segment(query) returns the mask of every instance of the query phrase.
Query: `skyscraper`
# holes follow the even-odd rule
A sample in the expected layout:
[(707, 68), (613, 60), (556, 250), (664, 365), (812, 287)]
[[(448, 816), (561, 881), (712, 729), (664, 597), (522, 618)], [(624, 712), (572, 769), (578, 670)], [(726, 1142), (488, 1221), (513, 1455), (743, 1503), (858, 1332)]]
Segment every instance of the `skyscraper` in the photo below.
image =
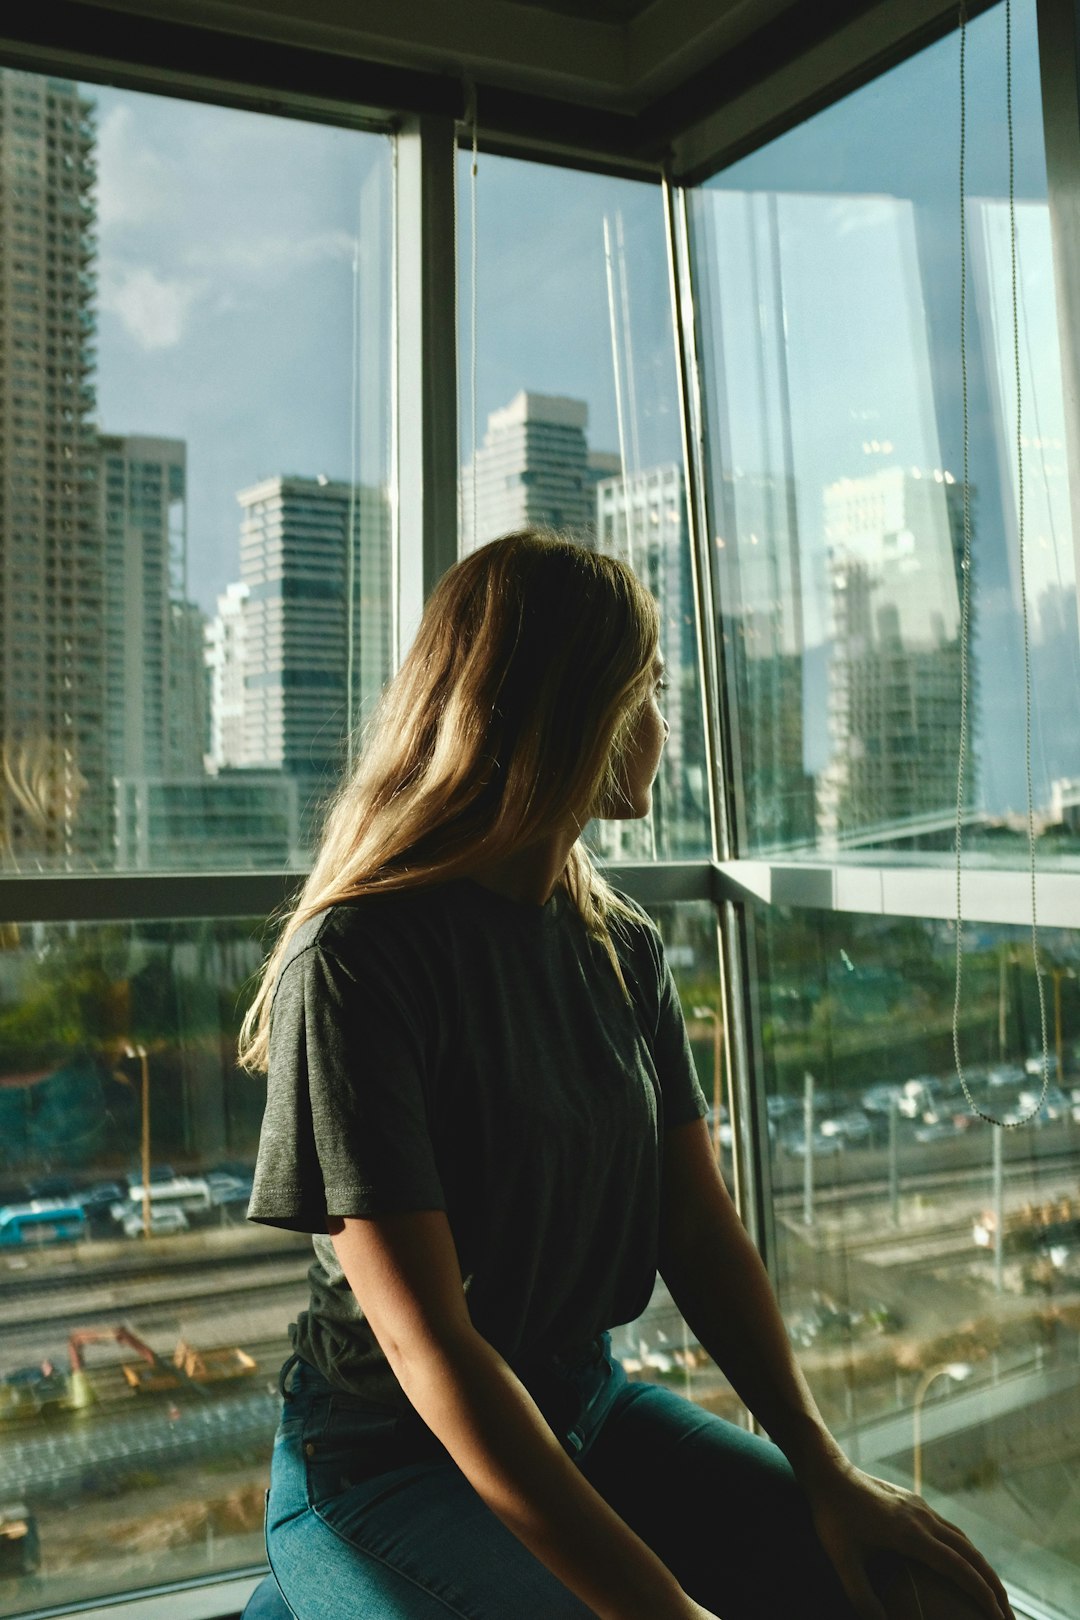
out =
[(603, 479), (596, 486), (596, 548), (629, 564), (655, 597), (661, 613), (661, 644), (669, 674), (663, 708), (671, 730), (654, 794), (651, 827), (631, 821), (606, 824), (602, 834), (603, 852), (610, 858), (671, 857), (701, 850), (707, 825), (704, 741), (697, 679), (697, 645), (684, 482), (681, 466), (673, 462), (628, 476)]
[(186, 447), (183, 441), (133, 435), (100, 437), (99, 501), (105, 551), (106, 651), (108, 766), (113, 777), (188, 777), (202, 773), (206, 705), (201, 613), (187, 598)]
[(756, 852), (779, 851), (813, 844), (815, 827), (814, 781), (805, 763), (804, 697), (806, 666), (802, 600), (802, 565), (794, 478), (739, 471), (716, 480), (714, 510), (718, 531), (714, 537), (721, 638), (727, 677), (734, 691), (742, 774), (754, 787), (735, 808), (745, 848)]
[(960, 709), (960, 608), (955, 529), (956, 485), (946, 473), (889, 467), (866, 477), (841, 479), (826, 488), (824, 495), (833, 620), (828, 705), (830, 760), (818, 781), (818, 823), (823, 842), (834, 843), (861, 836), (929, 836), (950, 831), (955, 804)]
[(0, 68), (0, 753), (0, 865), (57, 868), (100, 864), (110, 858), (111, 836), (105, 736), (104, 571), (95, 488), (97, 449), (94, 428), (94, 150), (94, 106), (67, 82)]
[(500, 535), (532, 524), (572, 529), (580, 533), (591, 532), (595, 519), (594, 476), (585, 439), (589, 408), (584, 401), (520, 391), (508, 405), (490, 414), (483, 443), (462, 470), (463, 521), (462, 550), (466, 552)]
[(219, 769), (243, 765), (244, 737), (245, 618), (243, 609), (250, 593), (250, 586), (233, 581), (217, 599), (217, 613), (207, 624), (205, 634), (205, 658), (209, 680), (210, 729), (207, 768), (216, 773)]
[[(301, 782), (301, 815), (310, 819), (313, 798), (325, 791), (345, 760), (344, 739), (389, 675), (389, 520), (383, 491), (320, 478), (274, 476), (241, 492), (241, 584), (247, 587), (232, 648), (243, 660), (242, 741), (238, 757), (220, 762), (289, 772)], [(223, 737), (224, 715), (212, 722), (217, 736)]]

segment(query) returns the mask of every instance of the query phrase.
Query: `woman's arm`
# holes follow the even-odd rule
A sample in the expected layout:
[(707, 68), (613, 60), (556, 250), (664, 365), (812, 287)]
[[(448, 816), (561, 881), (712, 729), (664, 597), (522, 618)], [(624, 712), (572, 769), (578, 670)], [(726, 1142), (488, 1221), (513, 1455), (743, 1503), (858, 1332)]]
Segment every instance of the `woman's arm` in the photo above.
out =
[(564, 1585), (605, 1620), (711, 1620), (707, 1613), (687, 1597), (665, 1566), (600, 1497), (572, 1463), (522, 1384), (504, 1361), (474, 1329), (469, 1319), (456, 1251), (446, 1214), (436, 1211), (383, 1217), (331, 1219), (329, 1232), (346, 1277), (409, 1401), (492, 1511)]
[(686, 1323), (787, 1458), (807, 1494), (823, 1541), (859, 1614), (885, 1615), (866, 1578), (864, 1558), (868, 1551), (887, 1548), (924, 1563), (959, 1585), (991, 1620), (1012, 1615), (1002, 1584), (967, 1538), (910, 1494), (855, 1470), (828, 1432), (792, 1351), (768, 1274), (736, 1211), (716, 1164), (706, 1122), (701, 1120), (669, 1130), (665, 1139), (659, 1267)]

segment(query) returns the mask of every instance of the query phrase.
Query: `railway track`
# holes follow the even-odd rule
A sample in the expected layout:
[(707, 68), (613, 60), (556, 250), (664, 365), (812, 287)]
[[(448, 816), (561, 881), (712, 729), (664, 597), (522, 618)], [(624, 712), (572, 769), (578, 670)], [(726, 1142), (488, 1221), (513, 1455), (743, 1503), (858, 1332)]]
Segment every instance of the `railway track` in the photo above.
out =
[[(969, 1186), (989, 1187), (991, 1170), (988, 1158), (987, 1163), (921, 1171), (910, 1169), (901, 1161), (899, 1168), (900, 1187), (904, 1195), (943, 1193)], [(887, 1198), (890, 1189), (887, 1175), (878, 1174), (843, 1180), (833, 1179), (832, 1168), (837, 1161), (833, 1160), (815, 1172), (814, 1198), (817, 1205)], [(1043, 1182), (1059, 1178), (1072, 1181), (1080, 1192), (1080, 1161), (1075, 1150), (1004, 1164), (1003, 1174), (1006, 1184), (1036, 1180)], [(779, 1208), (794, 1207), (802, 1203), (802, 1167), (800, 1162), (791, 1175), (791, 1184), (777, 1188), (774, 1181), (774, 1201)]]

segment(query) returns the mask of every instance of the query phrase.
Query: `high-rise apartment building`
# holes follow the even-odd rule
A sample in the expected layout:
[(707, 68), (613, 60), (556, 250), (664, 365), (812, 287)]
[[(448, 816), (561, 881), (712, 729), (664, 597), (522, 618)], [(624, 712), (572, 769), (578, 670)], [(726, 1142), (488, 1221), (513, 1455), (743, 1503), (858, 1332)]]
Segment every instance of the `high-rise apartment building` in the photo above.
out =
[(818, 821), (822, 840), (830, 844), (868, 835), (929, 837), (950, 831), (955, 804), (960, 712), (960, 619), (954, 483), (949, 474), (891, 467), (865, 477), (842, 479), (825, 488), (824, 497), (832, 608), (832, 642), (828, 689), (830, 761), (818, 781)]
[(0, 68), (0, 753), (0, 865), (54, 868), (96, 866), (110, 859), (111, 837), (105, 730), (104, 569), (95, 486), (97, 449), (94, 427), (94, 108), (73, 83)]
[(508, 532), (534, 524), (591, 533), (594, 524), (596, 473), (590, 462), (586, 439), (588, 408), (584, 401), (520, 391), (508, 405), (490, 414), (483, 443), (462, 470), (463, 548), (464, 552)]
[(205, 669), (202, 654), (202, 614), (187, 597), (186, 447), (183, 441), (132, 435), (104, 435), (99, 438), (100, 460), (98, 487), (105, 556), (107, 736), (109, 774), (121, 778), (185, 778), (202, 772), (206, 721)]
[(704, 742), (696, 676), (697, 649), (684, 482), (681, 466), (671, 463), (628, 476), (603, 479), (596, 486), (596, 548), (629, 564), (656, 599), (661, 615), (661, 644), (668, 670), (668, 687), (663, 706), (670, 729), (663, 762), (653, 796), (653, 813), (649, 824), (630, 821), (606, 823), (602, 835), (603, 853), (613, 859), (679, 856), (699, 846), (707, 819)]
[(225, 628), (221, 613), (209, 639), (222, 660), (213, 685), (219, 701), (236, 699), (235, 661), (243, 667), (239, 750), (235, 752), (236, 716), (219, 709), (212, 719), (219, 764), (283, 770), (301, 782), (301, 818), (310, 815), (312, 796), (324, 791), (343, 763), (345, 738), (388, 677), (390, 660), (389, 587), (389, 514), (382, 490), (319, 478), (274, 476), (241, 492), (241, 584), (248, 594), (229, 597), (226, 618), (242, 620)]
[(245, 627), (244, 605), (250, 593), (249, 585), (234, 581), (217, 597), (217, 612), (207, 624), (205, 634), (205, 659), (209, 682), (209, 708), (210, 712), (209, 745), (206, 761), (207, 769), (212, 772), (242, 764), (244, 745), (243, 729), (244, 719)]

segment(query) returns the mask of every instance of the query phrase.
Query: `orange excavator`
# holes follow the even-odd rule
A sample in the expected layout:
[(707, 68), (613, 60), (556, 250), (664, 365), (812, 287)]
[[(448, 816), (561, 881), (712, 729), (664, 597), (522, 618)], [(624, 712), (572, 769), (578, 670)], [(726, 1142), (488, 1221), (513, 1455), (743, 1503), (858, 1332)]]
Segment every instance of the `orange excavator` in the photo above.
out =
[(128, 1327), (117, 1325), (74, 1330), (69, 1337), (71, 1368), (69, 1405), (74, 1408), (86, 1407), (95, 1399), (83, 1356), (83, 1347), (89, 1343), (112, 1342), (127, 1346), (139, 1356), (139, 1363), (121, 1362), (120, 1371), (132, 1391), (149, 1393), (172, 1392), (184, 1387), (205, 1395), (205, 1383), (251, 1374), (258, 1369), (255, 1360), (239, 1347), (214, 1349), (200, 1352), (182, 1340), (178, 1343), (171, 1362), (166, 1361)]

